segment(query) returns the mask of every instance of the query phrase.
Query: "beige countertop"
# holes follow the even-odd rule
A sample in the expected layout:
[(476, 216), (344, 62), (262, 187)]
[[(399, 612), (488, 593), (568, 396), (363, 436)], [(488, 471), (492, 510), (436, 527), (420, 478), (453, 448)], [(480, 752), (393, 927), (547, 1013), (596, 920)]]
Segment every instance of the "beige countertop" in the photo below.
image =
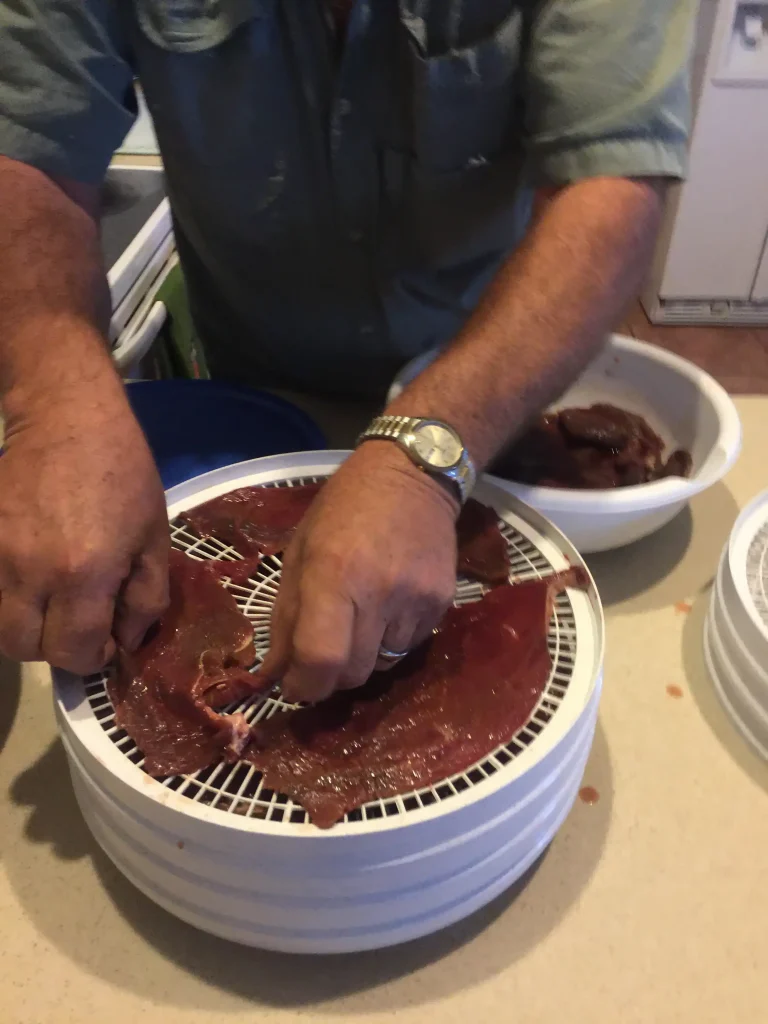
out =
[[(600, 724), (584, 781), (600, 793), (597, 804), (577, 803), (549, 850), (522, 885), (473, 918), (432, 938), (380, 953), (332, 958), (295, 958), (241, 948), (195, 931), (157, 908), (118, 874), (92, 841), (74, 801), (62, 748), (56, 739), (48, 673), (42, 666), (0, 665), (0, 1020), (5, 1024), (135, 1024), (218, 1024), (397, 1020), (401, 1024), (472, 1024), (480, 1020), (614, 1024), (679, 1022), (757, 1024), (768, 1020), (768, 885), (763, 865), (768, 847), (768, 767), (750, 753), (719, 709), (702, 662), (701, 637), (709, 584), (738, 508), (768, 484), (765, 444), (768, 398), (738, 399), (745, 429), (745, 454), (726, 482), (702, 496), (667, 529), (631, 549), (595, 559), (593, 565), (606, 608), (608, 648)], [(682, 697), (669, 696), (667, 686), (680, 687)]]

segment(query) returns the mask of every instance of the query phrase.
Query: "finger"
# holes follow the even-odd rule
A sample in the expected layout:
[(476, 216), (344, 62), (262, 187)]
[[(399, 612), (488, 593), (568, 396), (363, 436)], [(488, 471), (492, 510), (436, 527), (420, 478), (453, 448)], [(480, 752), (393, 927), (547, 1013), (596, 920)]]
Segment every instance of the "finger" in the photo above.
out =
[(280, 681), (284, 676), (290, 663), (292, 644), (292, 638), (298, 613), (297, 604), (285, 597), (276, 602), (272, 613), (270, 625), (270, 645), (259, 672), (272, 683)]
[[(404, 617), (388, 625), (382, 640), (381, 646), (388, 651), (406, 654), (420, 646), (432, 633), (434, 629), (440, 622), (447, 608), (438, 602), (432, 602), (429, 608), (416, 617)], [(400, 664), (400, 660), (379, 657), (376, 662), (376, 671), (387, 671)]]
[(270, 647), (259, 672), (271, 682), (278, 682), (286, 672), (290, 661), (293, 637), (298, 614), (298, 585), (297, 574), (291, 569), (291, 561), (288, 556), (285, 561), (279, 589), (271, 617), (270, 626)]
[(376, 668), (379, 657), (379, 649), (382, 643), (382, 636), (387, 626), (380, 614), (369, 615), (358, 609), (354, 622), (350, 652), (346, 667), (341, 672), (338, 683), (339, 689), (354, 689), (364, 684)]
[(42, 660), (41, 643), (43, 627), (43, 607), (33, 599), (12, 590), (3, 592), (0, 596), (0, 651), (7, 657), (16, 661), (29, 661)]
[(156, 623), (168, 606), (169, 596), (168, 547), (158, 545), (158, 550), (142, 554), (133, 564), (130, 575), (124, 584), (117, 599), (113, 632), (118, 643), (129, 652), (135, 651), (142, 643), (148, 630)]
[(316, 591), (308, 597), (302, 593), (292, 644), (291, 656), (282, 684), (283, 692), (289, 700), (315, 702), (325, 699), (336, 689), (349, 660), (354, 622), (354, 607), (345, 599), (325, 594), (319, 598)]
[(42, 636), (42, 656), (54, 666), (81, 675), (87, 675), (100, 671), (114, 655), (115, 645), (111, 636), (115, 609), (115, 598), (105, 593), (94, 595), (64, 590), (57, 592), (50, 600), (45, 613)]
[(407, 653), (414, 645), (418, 624), (411, 615), (389, 623), (383, 637), (381, 646), (390, 652), (402, 652)]

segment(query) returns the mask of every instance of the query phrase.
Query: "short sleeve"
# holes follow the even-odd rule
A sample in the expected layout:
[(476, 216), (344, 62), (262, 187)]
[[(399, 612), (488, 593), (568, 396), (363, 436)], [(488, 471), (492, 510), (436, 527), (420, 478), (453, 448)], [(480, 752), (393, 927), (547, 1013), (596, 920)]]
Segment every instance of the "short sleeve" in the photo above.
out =
[(531, 27), (526, 67), (526, 131), (534, 177), (540, 181), (562, 184), (593, 176), (663, 176), (679, 178), (685, 176), (690, 118), (689, 69), (696, 5), (695, 0), (543, 0)]
[(112, 155), (132, 125), (136, 113), (133, 77), (122, 34), (119, 9), (124, 0), (1, 0), (0, 5), (0, 154), (37, 167), (47, 173), (89, 183), (101, 181)]

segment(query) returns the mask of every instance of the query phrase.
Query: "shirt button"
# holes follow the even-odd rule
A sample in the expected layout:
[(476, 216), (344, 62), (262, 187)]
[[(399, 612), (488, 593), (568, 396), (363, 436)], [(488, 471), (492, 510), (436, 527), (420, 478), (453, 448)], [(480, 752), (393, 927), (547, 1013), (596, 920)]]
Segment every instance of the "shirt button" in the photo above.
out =
[(364, 233), (359, 230), (351, 230), (348, 236), (350, 241), (355, 244), (358, 244), (362, 242), (364, 238)]
[(341, 116), (346, 116), (351, 112), (352, 106), (351, 102), (347, 99), (341, 99), (338, 103), (338, 111)]

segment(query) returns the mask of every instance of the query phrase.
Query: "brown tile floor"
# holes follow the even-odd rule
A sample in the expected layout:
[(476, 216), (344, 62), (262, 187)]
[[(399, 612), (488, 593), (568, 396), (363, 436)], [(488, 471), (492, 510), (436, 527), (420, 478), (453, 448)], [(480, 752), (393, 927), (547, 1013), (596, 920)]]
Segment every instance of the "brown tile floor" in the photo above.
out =
[(705, 326), (677, 327), (658, 326), (650, 323), (638, 302), (628, 314), (619, 330), (640, 339), (653, 342), (688, 359), (703, 368), (733, 394), (768, 394), (768, 327), (709, 327)]

